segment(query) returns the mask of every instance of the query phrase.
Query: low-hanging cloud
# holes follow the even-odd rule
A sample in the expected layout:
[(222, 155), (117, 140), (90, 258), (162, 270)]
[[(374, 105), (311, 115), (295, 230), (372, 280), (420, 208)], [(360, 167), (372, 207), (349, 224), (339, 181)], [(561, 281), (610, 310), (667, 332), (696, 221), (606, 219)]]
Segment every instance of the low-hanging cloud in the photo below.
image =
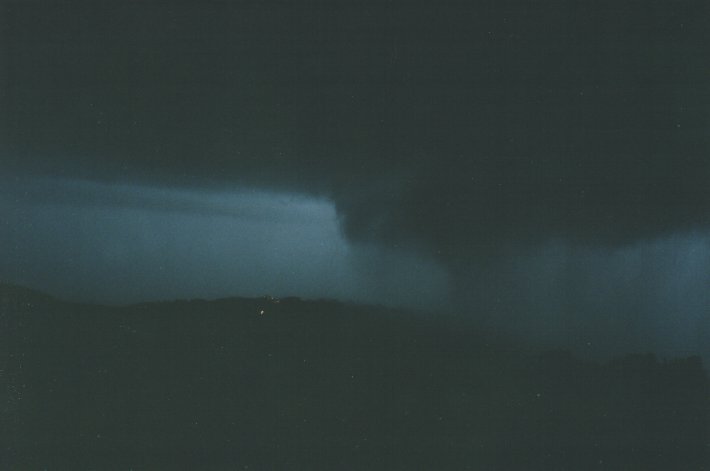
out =
[(341, 232), (333, 205), (329, 201), (296, 194), (278, 193), (248, 188), (216, 192), (43, 178), (9, 182), (0, 189), (0, 259), (0, 279), (44, 290), (67, 299), (107, 303), (125, 303), (179, 298), (274, 295), (279, 296), (325, 297), (356, 301), (423, 308), (447, 302), (448, 281), (445, 272), (435, 261), (404, 250), (395, 251), (359, 244), (351, 245)]

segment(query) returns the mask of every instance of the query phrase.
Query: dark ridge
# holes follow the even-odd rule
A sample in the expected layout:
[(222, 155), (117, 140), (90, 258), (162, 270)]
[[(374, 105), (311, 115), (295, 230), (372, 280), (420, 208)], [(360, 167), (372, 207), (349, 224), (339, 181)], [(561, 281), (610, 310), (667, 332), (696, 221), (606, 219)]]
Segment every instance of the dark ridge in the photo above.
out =
[(0, 469), (215, 469), (327, 469), (620, 470), (707, 470), (708, 382), (700, 357), (660, 361), (651, 354), (624, 356), (603, 364), (580, 360), (571, 352), (559, 350), (535, 353), (481, 340), (474, 331), (457, 331), (400, 311), (345, 303), (270, 297), (180, 301), (109, 307), (65, 303), (24, 288), (2, 285), (0, 393)]
[(14, 284), (0, 282), (0, 302), (20, 302), (27, 301), (42, 302), (44, 303), (56, 301), (56, 299), (40, 291)]

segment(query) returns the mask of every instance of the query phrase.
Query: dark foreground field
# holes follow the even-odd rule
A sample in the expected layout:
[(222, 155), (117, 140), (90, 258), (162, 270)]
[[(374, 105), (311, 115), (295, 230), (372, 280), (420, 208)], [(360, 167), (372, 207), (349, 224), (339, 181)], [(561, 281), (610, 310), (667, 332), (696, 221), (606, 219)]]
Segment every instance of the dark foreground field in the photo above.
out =
[(437, 470), (705, 470), (708, 439), (708, 383), (699, 358), (659, 361), (651, 355), (632, 355), (601, 365), (581, 361), (564, 352), (532, 353), (484, 341), (481, 335), (393, 311), (322, 301), (243, 299), (157, 303), (117, 308), (68, 304), (19, 287), (1, 286), (0, 297), (0, 468), (11, 470), (178, 470), (418, 469)]

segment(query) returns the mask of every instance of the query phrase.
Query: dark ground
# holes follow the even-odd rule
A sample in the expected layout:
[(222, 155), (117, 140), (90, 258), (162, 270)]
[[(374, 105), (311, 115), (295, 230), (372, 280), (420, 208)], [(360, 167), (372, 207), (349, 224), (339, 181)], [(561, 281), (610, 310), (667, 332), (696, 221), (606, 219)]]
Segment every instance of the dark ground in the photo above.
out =
[(704, 470), (708, 451), (708, 383), (699, 357), (660, 362), (652, 355), (630, 355), (602, 365), (580, 360), (565, 351), (538, 353), (486, 341), (475, 331), (386, 309), (317, 301), (232, 298), (214, 301), (185, 301), (109, 307), (65, 303), (23, 288), (0, 285), (0, 468), (11, 470), (305, 469), (560, 470)]

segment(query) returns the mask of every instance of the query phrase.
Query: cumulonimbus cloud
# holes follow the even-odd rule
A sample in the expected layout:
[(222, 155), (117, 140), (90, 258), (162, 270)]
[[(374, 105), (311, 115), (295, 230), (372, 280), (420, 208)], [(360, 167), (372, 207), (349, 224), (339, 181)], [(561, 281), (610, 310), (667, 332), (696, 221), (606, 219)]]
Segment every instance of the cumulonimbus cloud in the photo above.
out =
[(222, 5), (205, 8), (153, 3), (82, 9), (81, 14), (56, 6), (38, 10), (19, 3), (6, 6), (2, 115), (3, 159), (7, 172), (201, 186), (227, 186), (245, 183), (327, 196), (335, 202), (347, 234), (352, 238), (417, 245), (449, 261), (484, 256), (558, 237), (586, 245), (617, 245), (710, 226), (708, 114), (708, 22), (701, 2), (621, 2), (549, 2), (534, 7), (513, 2), (483, 3), (468, 7), (446, 5), (374, 6), (365, 8), (279, 9)]

